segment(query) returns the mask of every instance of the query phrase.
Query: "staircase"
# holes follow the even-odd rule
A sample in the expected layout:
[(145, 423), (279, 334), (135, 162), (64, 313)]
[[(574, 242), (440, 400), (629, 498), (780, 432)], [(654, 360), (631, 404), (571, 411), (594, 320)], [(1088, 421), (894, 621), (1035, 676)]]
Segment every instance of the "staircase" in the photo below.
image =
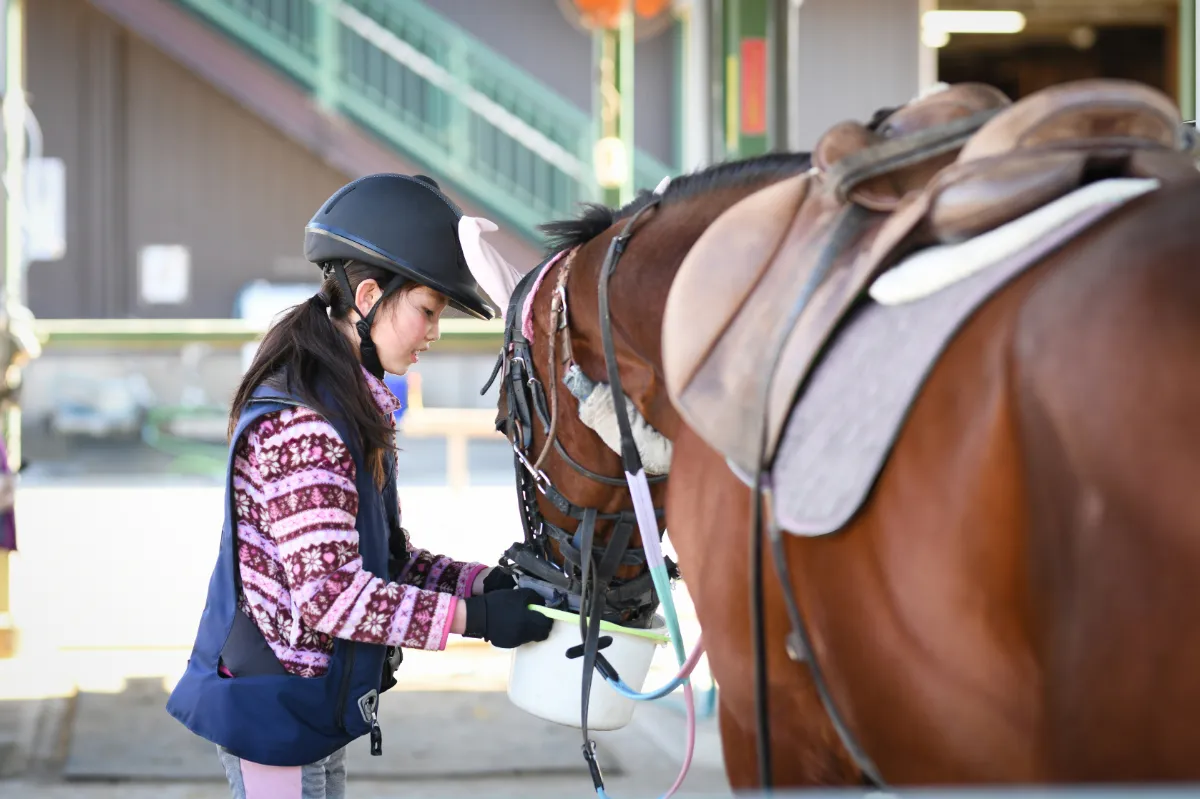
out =
[[(173, 0), (256, 54), (309, 92), (324, 110), (348, 118), (488, 209), (496, 222), (504, 221), (533, 241), (540, 241), (535, 225), (576, 215), (578, 202), (598, 201), (601, 193), (593, 175), (592, 152), (595, 136), (591, 118), (463, 30), (415, 0)], [(634, 156), (635, 187), (650, 188), (676, 170), (639, 151)]]

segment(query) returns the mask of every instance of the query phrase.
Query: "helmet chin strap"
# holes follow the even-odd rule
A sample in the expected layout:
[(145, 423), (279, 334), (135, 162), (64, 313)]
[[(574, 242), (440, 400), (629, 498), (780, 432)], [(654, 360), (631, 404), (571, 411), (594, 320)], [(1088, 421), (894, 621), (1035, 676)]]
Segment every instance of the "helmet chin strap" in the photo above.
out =
[(354, 293), (351, 288), (342, 263), (336, 262), (331, 265), (340, 289), (360, 318), (355, 324), (360, 341), (359, 349), (361, 361), (364, 368), (378, 379), (383, 380), (384, 370), (379, 358), (377, 350), (371, 336), (371, 330), (375, 314), (380, 307), (384, 299), (406, 282), (404, 277), (397, 275), (389, 282), (378, 299), (364, 317), (354, 300)]

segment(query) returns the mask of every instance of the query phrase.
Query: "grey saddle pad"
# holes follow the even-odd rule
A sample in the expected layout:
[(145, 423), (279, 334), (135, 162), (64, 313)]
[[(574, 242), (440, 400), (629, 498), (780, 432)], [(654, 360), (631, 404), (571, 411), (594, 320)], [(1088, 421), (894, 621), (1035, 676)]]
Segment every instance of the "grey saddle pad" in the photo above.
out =
[[(931, 294), (900, 305), (882, 305), (868, 299), (843, 326), (816, 367), (789, 420), (769, 482), (774, 488), (774, 510), (781, 527), (794, 535), (812, 537), (838, 532), (852, 519), (869, 495), (924, 381), (953, 337), (990, 296), (1057, 248), (1121, 204), (1106, 203), (1083, 212), (1050, 235)], [(730, 463), (730, 467), (746, 485), (753, 485), (752, 478)]]

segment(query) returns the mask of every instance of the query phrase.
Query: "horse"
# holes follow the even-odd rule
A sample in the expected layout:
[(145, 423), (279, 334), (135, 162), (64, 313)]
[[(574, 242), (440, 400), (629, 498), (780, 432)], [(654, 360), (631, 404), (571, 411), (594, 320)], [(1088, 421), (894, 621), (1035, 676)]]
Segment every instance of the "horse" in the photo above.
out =
[[(835, 535), (782, 537), (765, 558), (778, 570), (784, 560), (791, 579), (762, 585), (761, 630), (766, 669), (756, 665), (751, 585), (755, 516), (772, 512), (696, 426), (684, 420), (664, 352), (665, 315), (680, 269), (720, 218), (808, 170), (807, 155), (771, 156), (701, 171), (615, 212), (592, 207), (579, 219), (548, 226), (553, 249), (572, 253), (551, 266), (532, 302), (534, 376), (569, 409), (575, 396), (551, 373), (562, 370), (550, 344), (562, 334), (572, 363), (596, 383), (606, 378), (605, 326), (629, 405), (672, 445), (669, 482), (655, 489), (706, 639), (712, 673), (721, 687), (719, 719), (727, 773), (735, 791), (763, 786), (852, 785), (880, 775), (896, 785), (1190, 780), (1200, 776), (1191, 721), (1200, 709), (1200, 636), (1185, 634), (1200, 618), (1194, 575), (1200, 566), (1200, 504), (1187, 479), (1196, 472), (1200, 425), (1190, 412), (1200, 399), (1200, 382), (1185, 367), (1200, 341), (1200, 275), (1189, 266), (1200, 242), (1200, 181), (1180, 179), (1126, 202), (998, 288), (951, 338), (919, 389), (867, 500)], [(606, 475), (620, 474), (621, 460), (601, 436), (564, 411), (551, 430), (532, 431), (537, 449), (552, 441)], [(551, 450), (544, 462), (545, 480), (579, 501), (625, 507), (619, 488), (589, 483)], [(797, 652), (789, 601), (800, 611), (807, 647)], [(955, 159), (944, 150), (917, 187), (926, 185)], [(771, 713), (766, 731), (757, 725), (761, 677)], [(609, 271), (607, 314), (600, 312), (598, 285)], [(502, 391), (501, 416), (507, 418), (510, 398)], [(818, 164), (816, 181), (836, 172)]]

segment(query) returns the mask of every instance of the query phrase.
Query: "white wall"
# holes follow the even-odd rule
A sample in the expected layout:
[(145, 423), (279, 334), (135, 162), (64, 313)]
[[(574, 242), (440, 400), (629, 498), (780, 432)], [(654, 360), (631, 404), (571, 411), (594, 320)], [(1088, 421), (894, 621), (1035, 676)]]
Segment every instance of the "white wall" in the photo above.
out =
[(789, 146), (793, 149), (811, 149), (822, 133), (834, 124), (848, 119), (867, 120), (878, 108), (899, 105), (915, 97), (921, 89), (922, 78), (928, 79), (928, 69), (921, 70), (920, 17), (922, 0), (803, 0), (794, 19), (795, 103)]

